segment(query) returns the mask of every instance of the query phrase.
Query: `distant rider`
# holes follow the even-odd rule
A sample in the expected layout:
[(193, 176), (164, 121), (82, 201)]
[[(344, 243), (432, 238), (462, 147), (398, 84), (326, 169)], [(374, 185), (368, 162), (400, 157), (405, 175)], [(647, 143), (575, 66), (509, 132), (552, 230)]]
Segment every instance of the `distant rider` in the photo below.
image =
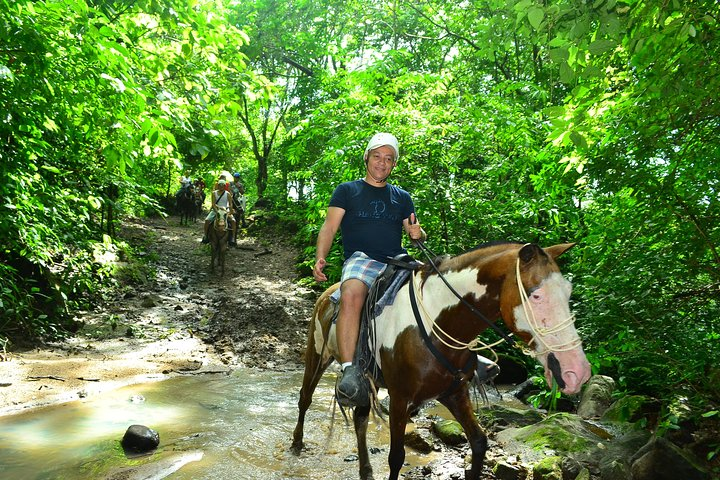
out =
[(190, 186), (192, 182), (188, 172), (187, 171), (181, 176), (180, 181), (181, 185), (179, 189), (176, 193), (175, 195), (176, 201), (179, 200), (180, 195)]
[(206, 196), (205, 190), (206, 186), (205, 181), (201, 178), (199, 177), (195, 180), (194, 185), (197, 193), (198, 192), (199, 192), (201, 199), (201, 204), (205, 205), (204, 204)]
[(209, 229), (216, 217), (218, 208), (223, 208), (227, 209), (228, 213), (227, 219), (230, 224), (230, 233), (228, 241), (229, 245), (233, 246), (237, 246), (235, 239), (237, 227), (233, 214), (234, 210), (233, 206), (232, 193), (228, 190), (225, 177), (221, 176), (216, 185), (215, 189), (212, 193), (212, 202), (211, 209), (204, 223), (204, 235), (202, 239), (202, 243), (209, 243), (209, 239), (208, 235)]
[(247, 226), (245, 218), (246, 202), (245, 194), (245, 190), (244, 186), (242, 182), (240, 173), (236, 172), (233, 175), (234, 181), (231, 186), (231, 190), (233, 194), (234, 201), (235, 201), (234, 205), (241, 220), (242, 228)]

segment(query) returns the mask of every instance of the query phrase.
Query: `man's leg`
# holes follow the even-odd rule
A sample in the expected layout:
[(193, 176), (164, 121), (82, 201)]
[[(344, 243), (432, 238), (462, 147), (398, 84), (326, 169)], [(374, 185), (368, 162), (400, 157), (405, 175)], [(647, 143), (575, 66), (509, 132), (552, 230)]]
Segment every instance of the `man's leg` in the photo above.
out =
[(203, 228), (204, 232), (201, 242), (205, 244), (209, 243), (208, 232), (210, 221), (206, 220), (205, 220)]
[(365, 404), (368, 400), (368, 393), (362, 383), (362, 373), (352, 363), (358, 339), (361, 313), (368, 292), (368, 288), (365, 283), (357, 279), (348, 279), (341, 284), (340, 309), (336, 325), (336, 333), (339, 355), (343, 374), (337, 388), (338, 400), (343, 406), (351, 406), (359, 404)]
[(358, 338), (361, 312), (368, 292), (368, 287), (361, 281), (357, 279), (347, 279), (341, 286), (340, 309), (336, 325), (336, 332), (340, 359), (342, 363), (352, 362)]
[(203, 237), (201, 241), (204, 244), (210, 243), (209, 242), (208, 234), (210, 226), (213, 220), (210, 218), (210, 214), (209, 214), (204, 223), (203, 229), (204, 233)]

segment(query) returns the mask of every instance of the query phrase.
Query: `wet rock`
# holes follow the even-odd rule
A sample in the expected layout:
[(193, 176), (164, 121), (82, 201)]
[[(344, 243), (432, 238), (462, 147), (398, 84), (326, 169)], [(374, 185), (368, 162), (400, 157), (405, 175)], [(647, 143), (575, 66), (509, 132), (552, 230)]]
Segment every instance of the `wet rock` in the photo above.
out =
[[(567, 480), (573, 479), (577, 480), (579, 476), (584, 468), (575, 458), (565, 457), (561, 459), (560, 465), (562, 472), (562, 478)], [(589, 476), (589, 470), (588, 473)]]
[(160, 438), (158, 432), (143, 425), (130, 425), (124, 435), (121, 444), (126, 451), (136, 453), (144, 453), (154, 450), (159, 444)]
[(156, 306), (159, 304), (159, 300), (157, 296), (153, 295), (149, 295), (142, 299), (141, 306), (145, 308), (151, 308)]
[(123, 296), (124, 299), (131, 299), (136, 297), (137, 295), (137, 293), (133, 290), (127, 290)]
[(600, 467), (600, 478), (603, 480), (627, 480), (632, 478), (628, 462), (621, 458), (614, 458), (609, 461), (601, 462)]
[(423, 429), (416, 429), (405, 434), (405, 445), (420, 453), (426, 454), (434, 451), (434, 443), (428, 431)]
[(641, 430), (632, 431), (615, 439), (608, 445), (607, 449), (600, 459), (599, 464), (600, 477), (604, 480), (626, 480), (631, 478), (629, 459), (642, 447), (646, 444), (650, 435), (648, 431)]
[(520, 466), (513, 465), (503, 462), (498, 462), (493, 469), (493, 473), (495, 477), (499, 480), (518, 480), (525, 479), (528, 473)]
[(532, 377), (518, 385), (512, 390), (508, 393), (518, 399), (524, 402), (527, 402), (527, 400), (531, 395), (539, 393), (542, 389), (537, 385), (543, 385), (544, 379), (537, 377)]
[(708, 473), (700, 466), (700, 462), (690, 453), (683, 450), (666, 439), (656, 437), (640, 449), (631, 460), (631, 471), (633, 480), (705, 480), (709, 478)]
[(203, 451), (191, 451), (189, 452), (160, 454), (160, 458), (153, 462), (142, 465), (122, 468), (110, 473), (104, 480), (137, 480), (160, 479), (167, 478), (173, 473), (179, 470), (186, 464), (192, 462), (201, 460), (203, 456)]
[(556, 452), (573, 452), (586, 451), (598, 443), (601, 439), (591, 432), (584, 428), (583, 422), (578, 416), (564, 413), (557, 413), (536, 424), (520, 428), (510, 428), (499, 433), (497, 438), (500, 443), (511, 443), (518, 442), (528, 445), (535, 451), (550, 450)]
[(440, 420), (433, 422), (432, 427), (433, 431), (442, 442), (448, 445), (456, 446), (467, 442), (464, 432), (460, 424), (454, 420)]
[(537, 410), (533, 409), (522, 409), (509, 407), (501, 405), (490, 405), (479, 409), (477, 413), (481, 423), (486, 428), (491, 428), (496, 430), (500, 430), (511, 425), (517, 427), (532, 425), (544, 419), (545, 415)]
[(608, 408), (612, 402), (612, 394), (615, 389), (615, 381), (611, 377), (600, 375), (593, 375), (590, 379), (585, 387), (578, 407), (577, 414), (583, 418), (587, 419), (592, 418), (599, 418)]
[(649, 421), (649, 425), (654, 425), (659, 408), (659, 404), (657, 400), (641, 395), (628, 395), (621, 398), (611, 405), (601, 418), (602, 422), (628, 422), (632, 423), (644, 419)]
[(582, 468), (577, 475), (578, 476), (572, 477), (563, 477), (569, 480), (591, 480), (591, 476), (590, 471), (586, 468)]
[(535, 465), (534, 464), (532, 476), (533, 480), (563, 480), (563, 475), (561, 465), (562, 458), (557, 456), (551, 456), (543, 459)]
[(192, 372), (200, 370), (203, 365), (204, 364), (200, 361), (192, 359), (184, 362), (179, 363), (174, 370), (180, 373), (188, 372)]

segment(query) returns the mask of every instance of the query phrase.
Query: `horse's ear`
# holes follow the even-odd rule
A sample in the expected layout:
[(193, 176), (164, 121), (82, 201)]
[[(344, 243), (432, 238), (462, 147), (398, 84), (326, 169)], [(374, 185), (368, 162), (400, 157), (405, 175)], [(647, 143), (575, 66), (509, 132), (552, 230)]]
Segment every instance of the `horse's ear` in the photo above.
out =
[(555, 245), (550, 247), (544, 248), (544, 250), (554, 261), (558, 257), (563, 254), (577, 244), (573, 242), (574, 243), (567, 243)]
[(538, 245), (528, 243), (521, 248), (518, 254), (522, 262), (526, 264), (530, 262), (539, 255), (542, 254), (542, 251)]

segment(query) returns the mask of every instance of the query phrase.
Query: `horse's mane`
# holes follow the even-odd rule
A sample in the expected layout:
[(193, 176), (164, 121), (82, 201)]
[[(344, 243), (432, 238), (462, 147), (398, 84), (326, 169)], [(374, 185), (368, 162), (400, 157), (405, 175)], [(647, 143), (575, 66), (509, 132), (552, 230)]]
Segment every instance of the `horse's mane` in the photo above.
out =
[[(454, 256), (448, 255), (443, 255), (435, 257), (432, 261), (436, 265), (438, 269), (442, 269), (442, 266), (450, 260), (474, 252), (479, 252), (482, 250), (511, 245), (522, 245), (522, 243), (520, 242), (501, 240), (491, 241), (483, 243), (479, 245)], [(426, 265), (425, 269), (432, 271), (432, 267), (430, 265)]]
[(524, 243), (519, 242), (503, 240), (492, 241), (483, 243), (463, 253), (467, 253), (488, 248), (497, 246), (512, 245), (521, 245)]

